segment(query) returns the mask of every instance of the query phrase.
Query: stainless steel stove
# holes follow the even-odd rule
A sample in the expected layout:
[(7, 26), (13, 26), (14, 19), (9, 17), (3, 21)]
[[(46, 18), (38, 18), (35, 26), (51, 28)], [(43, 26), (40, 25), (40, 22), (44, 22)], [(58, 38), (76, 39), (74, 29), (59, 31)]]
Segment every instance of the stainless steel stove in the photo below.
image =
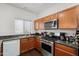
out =
[(53, 56), (53, 42), (51, 41), (47, 41), (49, 40), (42, 39), (41, 42), (41, 46), (43, 55), (46, 56)]

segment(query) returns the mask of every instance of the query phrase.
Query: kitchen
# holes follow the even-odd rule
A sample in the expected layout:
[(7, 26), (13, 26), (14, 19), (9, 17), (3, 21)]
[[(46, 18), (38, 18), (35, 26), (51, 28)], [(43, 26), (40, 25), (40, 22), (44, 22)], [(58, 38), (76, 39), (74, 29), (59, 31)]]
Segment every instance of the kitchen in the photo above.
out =
[(0, 20), (0, 55), (3, 56), (79, 56), (79, 37), (78, 39), (79, 35), (79, 4), (75, 3), (0, 3), (0, 17), (1, 15)]

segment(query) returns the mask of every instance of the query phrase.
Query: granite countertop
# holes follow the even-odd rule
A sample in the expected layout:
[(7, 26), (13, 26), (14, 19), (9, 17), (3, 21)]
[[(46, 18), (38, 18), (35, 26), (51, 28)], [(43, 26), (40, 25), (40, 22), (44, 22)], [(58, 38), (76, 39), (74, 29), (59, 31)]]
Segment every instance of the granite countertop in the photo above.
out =
[[(10, 37), (8, 36), (1, 39), (1, 37), (0, 40), (2, 40), (3, 42), (6, 41), (17, 40), (22, 38), (35, 37), (41, 39), (43, 39), (41, 37), (37, 36), (29, 36), (23, 35), (25, 36), (21, 35), (23, 36), (18, 36)], [(55, 40), (48, 40), (51, 41), (61, 44), (71, 47), (78, 49), (79, 49), (79, 48), (78, 44), (74, 44), (67, 41)]]
[(77, 43), (76, 45), (74, 41), (73, 43), (68, 41), (62, 41), (60, 38), (56, 37), (55, 37), (53, 38), (50, 39), (50, 38), (45, 39), (47, 38), (41, 38), (45, 40), (46, 40), (57, 43), (62, 44), (66, 46), (68, 46), (74, 48), (79, 49), (79, 45)]
[(31, 36), (27, 35), (29, 36), (23, 35), (25, 36), (11, 36), (13, 37), (9, 36), (1, 38), (0, 39), (1, 40), (4, 42), (6, 41), (17, 40), (27, 38), (31, 37), (29, 38), (32, 38), (36, 36)]
[(79, 49), (79, 48), (78, 44), (74, 44), (70, 42), (66, 41), (64, 41), (58, 40), (54, 42), (61, 44), (74, 48)]

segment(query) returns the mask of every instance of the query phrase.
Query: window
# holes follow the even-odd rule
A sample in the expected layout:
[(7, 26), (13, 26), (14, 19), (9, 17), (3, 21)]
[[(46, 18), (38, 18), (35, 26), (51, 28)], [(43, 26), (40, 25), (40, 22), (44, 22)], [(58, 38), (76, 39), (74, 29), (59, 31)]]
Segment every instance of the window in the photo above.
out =
[(23, 34), (23, 28), (24, 24), (23, 26), (23, 20), (15, 20), (15, 33), (18, 34)]
[(25, 33), (30, 34), (31, 32), (31, 23), (32, 22), (28, 21), (23, 22), (25, 23), (24, 29), (25, 27), (24, 31), (25, 29)]
[(24, 20), (15, 20), (15, 33), (18, 34), (29, 34), (34, 32), (33, 29), (33, 22)]

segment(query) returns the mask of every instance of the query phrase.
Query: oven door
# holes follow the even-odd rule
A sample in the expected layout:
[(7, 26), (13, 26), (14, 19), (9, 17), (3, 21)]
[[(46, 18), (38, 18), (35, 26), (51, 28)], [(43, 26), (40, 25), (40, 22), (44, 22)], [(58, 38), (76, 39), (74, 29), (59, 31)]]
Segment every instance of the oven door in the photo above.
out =
[(47, 56), (51, 56), (52, 54), (52, 49), (51, 45), (49, 45), (45, 43), (42, 42), (41, 44), (42, 50), (43, 55)]

